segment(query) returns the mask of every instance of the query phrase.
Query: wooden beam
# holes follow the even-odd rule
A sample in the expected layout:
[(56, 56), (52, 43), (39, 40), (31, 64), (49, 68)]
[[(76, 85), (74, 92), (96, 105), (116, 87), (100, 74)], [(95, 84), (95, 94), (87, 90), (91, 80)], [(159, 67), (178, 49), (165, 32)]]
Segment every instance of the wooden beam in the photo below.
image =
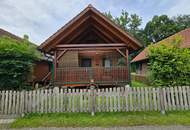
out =
[(56, 48), (89, 48), (104, 47), (125, 47), (128, 46), (124, 43), (93, 43), (87, 44), (89, 43), (79, 44), (71, 44), (73, 43), (69, 44), (56, 45)]
[[(77, 51), (86, 50), (115, 50), (116, 48), (120, 49), (124, 49), (127, 47), (97, 47), (95, 48), (67, 48), (67, 50), (79, 50)], [(57, 50), (62, 51), (66, 49), (63, 48), (57, 48)]]
[(116, 49), (123, 57), (127, 58), (127, 55), (123, 53), (120, 49), (116, 48)]
[(57, 61), (59, 61), (59, 60), (67, 51), (67, 49), (63, 50), (57, 57)]
[(128, 70), (127, 68), (127, 73), (128, 81), (131, 87), (131, 80), (130, 67), (129, 54), (129, 52), (127, 48), (126, 50), (126, 62), (127, 66)]
[[(129, 43), (128, 47), (129, 46), (131, 46), (133, 48), (138, 49), (136, 48), (138, 47), (133, 44), (131, 44), (130, 41), (132, 41), (130, 38), (126, 39), (126, 35), (125, 37), (123, 33), (122, 35), (124, 36), (119, 35), (122, 34), (117, 30), (111, 27), (111, 26), (107, 24), (106, 25), (104, 21), (94, 16), (91, 17), (98, 23), (102, 22), (101, 23), (101, 24), (98, 25), (100, 26), (99, 28), (103, 29), (101, 30), (106, 30), (106, 29), (113, 34), (115, 35), (113, 36), (116, 36), (124, 42), (127, 43)], [(103, 27), (104, 28), (100, 28), (102, 27)]]
[(57, 51), (54, 51), (54, 81), (56, 81), (57, 71), (56, 73), (57, 69)]

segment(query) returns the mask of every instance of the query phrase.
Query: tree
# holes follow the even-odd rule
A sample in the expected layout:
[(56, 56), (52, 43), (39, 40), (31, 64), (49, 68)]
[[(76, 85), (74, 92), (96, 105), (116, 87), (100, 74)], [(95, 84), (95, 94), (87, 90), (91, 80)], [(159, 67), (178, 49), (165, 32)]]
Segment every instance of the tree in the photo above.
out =
[(183, 39), (179, 36), (174, 39), (170, 41), (164, 42), (160, 42), (159, 44), (155, 45), (150, 45), (149, 50), (149, 55), (148, 53), (149, 59), (149, 64), (150, 76), (152, 79), (154, 85), (159, 86), (169, 86), (186, 85), (190, 85), (190, 50), (186, 48), (180, 48), (180, 44), (182, 40)]
[(124, 30), (127, 31), (132, 34), (132, 35), (143, 43), (144, 43), (144, 35), (141, 34), (143, 33), (141, 28), (140, 27), (142, 23), (142, 18), (137, 15), (138, 14), (133, 14), (129, 15), (129, 13), (127, 11), (123, 10), (122, 9), (121, 15), (119, 17), (115, 17), (115, 18), (112, 16), (110, 12), (106, 13), (103, 14), (106, 16), (115, 23), (119, 26)]
[(176, 23), (179, 30), (182, 30), (190, 27), (190, 15), (178, 15), (180, 16), (176, 16), (172, 18)]
[(177, 25), (174, 20), (170, 19), (167, 15), (163, 15), (159, 16), (154, 16), (152, 20), (147, 23), (144, 29), (144, 32), (148, 40), (147, 41), (148, 43), (146, 44), (149, 44), (153, 42), (154, 43), (159, 41), (177, 32), (178, 32), (179, 28), (178, 30)]
[(40, 54), (37, 50), (35, 46), (30, 43), (29, 42), (28, 40), (24, 39), (20, 41), (4, 36), (0, 38), (0, 83), (0, 89), (16, 89), (23, 88), (24, 84), (28, 79), (28, 77), (31, 73), (32, 71), (32, 67), (34, 60), (38, 60), (40, 58)]

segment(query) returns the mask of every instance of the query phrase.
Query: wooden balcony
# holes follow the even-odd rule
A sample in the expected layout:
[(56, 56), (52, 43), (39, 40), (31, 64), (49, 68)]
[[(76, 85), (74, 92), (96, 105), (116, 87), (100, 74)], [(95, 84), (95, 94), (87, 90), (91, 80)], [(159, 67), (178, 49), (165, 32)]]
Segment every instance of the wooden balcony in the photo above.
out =
[(128, 82), (128, 68), (125, 66), (116, 66), (112, 67), (75, 67), (57, 68), (56, 74), (57, 72), (57, 77), (55, 81), (56, 84), (67, 85), (74, 85), (89, 84), (91, 80), (93, 80), (95, 84), (102, 85), (108, 85), (119, 84), (123, 84)]

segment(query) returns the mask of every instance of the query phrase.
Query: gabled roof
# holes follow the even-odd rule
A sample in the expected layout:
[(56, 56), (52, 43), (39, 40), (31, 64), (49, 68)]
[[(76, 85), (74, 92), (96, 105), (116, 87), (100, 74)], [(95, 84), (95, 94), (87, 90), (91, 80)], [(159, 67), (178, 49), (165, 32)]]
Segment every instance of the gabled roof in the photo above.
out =
[(125, 31), (123, 30), (115, 24), (91, 5), (87, 7), (75, 17), (64, 26), (42, 43), (39, 48), (44, 51), (47, 52), (51, 51), (57, 44), (69, 44), (76, 41), (77, 37), (86, 31), (93, 30), (93, 32), (97, 34), (98, 36), (103, 38), (105, 41), (114, 43), (123, 42), (121, 43), (126, 43), (128, 47), (132, 50), (136, 50), (143, 46), (135, 39), (135, 38)]
[[(165, 42), (167, 43), (167, 41), (171, 41), (173, 39), (177, 36), (179, 35), (181, 36), (183, 40), (180, 47), (183, 48), (190, 48), (190, 28), (188, 28), (186, 29), (181, 31), (165, 39), (164, 39), (157, 43), (155, 43), (155, 47), (164, 41)], [(147, 47), (133, 59), (132, 62), (138, 62), (143, 61), (148, 59), (147, 52), (148, 54), (148, 47)]]
[[(22, 41), (24, 39), (16, 35), (5, 30), (1, 28), (0, 29), (0, 37), (5, 36), (7, 36), (18, 41)], [(29, 41), (31, 44), (32, 45), (36, 47), (37, 47), (37, 45)]]
[(19, 41), (24, 40), (22, 38), (11, 33), (1, 28), (0, 29), (0, 38), (2, 36), (6, 36), (10, 37)]

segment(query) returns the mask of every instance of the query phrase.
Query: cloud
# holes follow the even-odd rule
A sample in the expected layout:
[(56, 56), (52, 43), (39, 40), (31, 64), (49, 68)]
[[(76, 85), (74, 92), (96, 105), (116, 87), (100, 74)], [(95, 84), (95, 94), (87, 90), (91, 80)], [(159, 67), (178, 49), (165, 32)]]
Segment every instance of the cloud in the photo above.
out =
[(168, 9), (167, 14), (171, 16), (182, 14), (190, 14), (190, 1), (188, 0), (174, 0), (175, 2), (175, 3), (172, 7)]
[(183, 14), (184, 13), (190, 13), (190, 0), (158, 0), (160, 1), (154, 0), (113, 0), (109, 0), (105, 1), (101, 0), (46, 0), (0, 0), (0, 27), (22, 37), (24, 34), (28, 34), (32, 42), (39, 44), (41, 43), (55, 32), (66, 23), (70, 20), (81, 11), (90, 3), (102, 12), (106, 12), (110, 11), (115, 16), (120, 15), (122, 9), (126, 10), (130, 13), (136, 13), (142, 17), (143, 17), (144, 23), (151, 19), (153, 15), (158, 14), (158, 15), (163, 13), (171, 15), (175, 15), (179, 13)]

